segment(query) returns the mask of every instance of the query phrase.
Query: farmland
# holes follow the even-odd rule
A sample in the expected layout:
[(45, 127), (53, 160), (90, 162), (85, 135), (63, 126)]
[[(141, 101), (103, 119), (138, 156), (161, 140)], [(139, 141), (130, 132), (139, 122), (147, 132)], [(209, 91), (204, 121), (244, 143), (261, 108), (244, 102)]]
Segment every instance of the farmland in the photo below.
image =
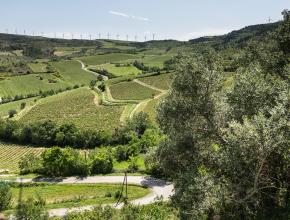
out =
[(63, 123), (67, 122), (74, 123), (78, 127), (84, 129), (96, 129), (101, 130), (112, 131), (119, 123), (120, 118), (123, 108), (122, 106), (96, 106), (94, 102), (94, 98), (96, 94), (86, 88), (82, 88), (66, 92), (40, 100), (40, 103), (33, 108), (25, 115), (19, 120), (26, 123), (45, 120), (49, 119), (58, 123)]
[(126, 60), (131, 59), (135, 59), (133, 58), (137, 57), (131, 54), (119, 53), (112, 53), (110, 54), (99, 55), (83, 57), (78, 58), (83, 62), (88, 65), (96, 65), (108, 63), (117, 62)]
[(110, 88), (113, 98), (123, 100), (128, 100), (126, 99), (133, 100), (143, 100), (148, 98), (152, 98), (154, 96), (159, 93), (158, 91), (145, 87), (135, 82), (131, 81), (132, 82), (123, 82), (115, 84), (113, 84)]
[(166, 90), (169, 89), (170, 86), (172, 81), (173, 75), (174, 74), (170, 73), (168, 74), (164, 74), (152, 76), (141, 78), (137, 79), (145, 83), (160, 89)]
[(18, 112), (21, 111), (20, 107), (21, 103), (26, 103), (26, 107), (25, 108), (30, 106), (34, 104), (35, 102), (33, 101), (37, 100), (37, 97), (32, 97), (34, 98), (31, 98), (15, 101), (3, 104), (0, 104), (0, 117), (3, 117), (8, 115), (8, 111), (14, 109)]
[(113, 74), (113, 75), (117, 77), (127, 75), (136, 75), (142, 72), (142, 71), (131, 65), (127, 66), (127, 65), (122, 66), (118, 66), (115, 64), (110, 64), (106, 63), (108, 64), (102, 64), (97, 66), (91, 67), (89, 68), (98, 69), (104, 69), (108, 71), (108, 72)]
[(47, 72), (47, 64), (43, 63), (30, 63), (27, 65), (31, 68), (34, 73), (40, 73), (45, 72), (43, 73)]
[(10, 144), (8, 144), (0, 142), (0, 170), (2, 169), (6, 170), (7, 169), (11, 172), (17, 172), (18, 170), (18, 163), (20, 160), (24, 155), (32, 153), (36, 155), (40, 155), (44, 150), (44, 148), (38, 148), (20, 145)]

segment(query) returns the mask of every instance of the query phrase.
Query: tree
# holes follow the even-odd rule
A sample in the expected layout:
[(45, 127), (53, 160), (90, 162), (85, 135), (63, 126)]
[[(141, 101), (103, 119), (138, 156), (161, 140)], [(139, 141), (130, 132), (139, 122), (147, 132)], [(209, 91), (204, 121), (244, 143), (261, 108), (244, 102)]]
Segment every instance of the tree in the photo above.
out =
[(45, 208), (45, 202), (42, 198), (38, 197), (37, 199), (31, 198), (29, 198), (25, 201), (19, 203), (16, 208), (16, 217), (17, 219), (26, 220), (45, 220), (49, 219), (48, 213), (47, 212)]
[(173, 203), (180, 208), (182, 219), (211, 219), (216, 214), (225, 219), (263, 219), (267, 218), (282, 219), (289, 217), (290, 193), (289, 183), (290, 179), (289, 172), (290, 163), (289, 150), (289, 128), (287, 124), (287, 115), (289, 115), (288, 98), (289, 85), (282, 76), (269, 73), (260, 68), (259, 59), (247, 68), (239, 69), (232, 87), (229, 91), (222, 90), (222, 76), (220, 65), (220, 60), (214, 52), (210, 51), (201, 57), (190, 58), (186, 56), (179, 60), (174, 81), (170, 93), (160, 105), (157, 118), (162, 130), (168, 138), (160, 144), (157, 153), (159, 160), (153, 164), (160, 165), (162, 170), (174, 180), (175, 188)]
[(26, 103), (24, 102), (22, 102), (20, 106), (21, 111), (22, 110), (26, 107)]
[(0, 182), (0, 212), (1, 212), (8, 208), (11, 202), (12, 197), (12, 193), (8, 184), (4, 182)]
[(93, 89), (94, 89), (95, 86), (97, 82), (97, 80), (91, 80), (90, 83), (90, 88)]
[(104, 149), (100, 149), (90, 155), (91, 159), (91, 173), (94, 174), (107, 174), (112, 172), (113, 166), (113, 159), (111, 155), (111, 151), (110, 153), (107, 149), (103, 148)]

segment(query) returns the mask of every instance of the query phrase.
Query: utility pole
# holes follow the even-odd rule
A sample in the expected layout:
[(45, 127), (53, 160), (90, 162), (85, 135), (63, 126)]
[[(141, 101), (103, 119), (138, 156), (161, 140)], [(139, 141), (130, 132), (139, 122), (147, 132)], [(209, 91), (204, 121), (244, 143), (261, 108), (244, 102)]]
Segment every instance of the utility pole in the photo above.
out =
[(137, 42), (137, 35), (135, 35), (135, 42)]
[(6, 29), (6, 33), (7, 35), (9, 31), (7, 30), (9, 29)]
[(108, 33), (108, 41), (110, 38), (110, 33)]
[(72, 38), (73, 40), (74, 38), (74, 34), (71, 34)]
[(117, 36), (117, 40), (119, 40), (119, 34), (117, 32), (116, 38)]
[(272, 20), (271, 17), (268, 17), (268, 23), (271, 23)]
[(99, 34), (99, 41), (101, 38), (101, 34), (99, 32), (98, 36)]
[(129, 38), (128, 34), (127, 33), (126, 38), (127, 42)]
[(145, 42), (146, 42), (147, 39), (146, 34), (144, 38)]
[(89, 36), (89, 37), (91, 41), (91, 33)]
[(24, 28), (23, 34), (24, 32), (24, 36), (26, 34), (26, 30)]
[(153, 42), (155, 39), (155, 33), (153, 33)]
[(82, 41), (82, 34), (80, 34), (80, 37)]
[(64, 33), (62, 35), (64, 40)]

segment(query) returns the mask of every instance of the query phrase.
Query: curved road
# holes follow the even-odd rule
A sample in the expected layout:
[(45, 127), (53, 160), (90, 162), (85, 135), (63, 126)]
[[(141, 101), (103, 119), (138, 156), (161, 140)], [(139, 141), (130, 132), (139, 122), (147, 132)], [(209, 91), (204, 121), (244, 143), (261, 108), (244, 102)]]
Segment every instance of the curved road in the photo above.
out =
[[(152, 203), (158, 198), (163, 198), (164, 201), (168, 200), (174, 193), (172, 184), (168, 182), (161, 180), (149, 177), (143, 176), (128, 176), (127, 179), (128, 184), (134, 184), (144, 186), (151, 188), (151, 193), (150, 193), (144, 197), (132, 201), (129, 203), (136, 205), (144, 205)], [(83, 178), (73, 177), (55, 179), (47, 178), (23, 179), (18, 179), (15, 181), (24, 183), (29, 182), (51, 182), (59, 184), (75, 184), (88, 183), (92, 184), (101, 183), (107, 183), (111, 184), (122, 183), (124, 178), (123, 176), (92, 176)], [(85, 207), (71, 208), (62, 208), (49, 210), (49, 216), (64, 216), (70, 212), (77, 211), (82, 212), (80, 211), (90, 210), (94, 208), (94, 206), (83, 206)], [(120, 208), (124, 205), (122, 203), (115, 208)]]

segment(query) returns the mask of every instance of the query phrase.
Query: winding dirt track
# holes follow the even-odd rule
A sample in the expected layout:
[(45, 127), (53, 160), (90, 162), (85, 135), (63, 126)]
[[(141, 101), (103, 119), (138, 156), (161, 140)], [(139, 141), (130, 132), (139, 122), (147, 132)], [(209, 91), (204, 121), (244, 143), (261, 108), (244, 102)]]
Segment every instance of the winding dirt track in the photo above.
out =
[[(151, 188), (151, 193), (150, 193), (144, 197), (131, 201), (131, 204), (138, 205), (144, 205), (152, 203), (158, 198), (163, 198), (164, 201), (168, 200), (174, 193), (172, 184), (168, 182), (161, 180), (149, 177), (143, 176), (128, 176), (127, 179), (128, 184), (134, 184), (144, 186)], [(122, 183), (124, 178), (123, 176), (89, 176), (91, 177), (82, 178), (72, 177), (57, 179), (46, 178), (26, 179), (18, 179), (15, 181), (24, 183), (31, 182), (50, 182), (60, 184), (80, 184), (84, 183), (91, 184), (102, 183), (117, 184)], [(92, 210), (95, 206), (82, 206), (84, 207), (72, 208), (63, 208), (53, 209), (49, 210), (49, 216), (64, 216), (68, 213), (75, 211), (80, 212), (88, 210)], [(115, 208), (120, 208), (124, 205), (122, 203)], [(114, 204), (109, 204), (111, 205), (115, 207)]]

